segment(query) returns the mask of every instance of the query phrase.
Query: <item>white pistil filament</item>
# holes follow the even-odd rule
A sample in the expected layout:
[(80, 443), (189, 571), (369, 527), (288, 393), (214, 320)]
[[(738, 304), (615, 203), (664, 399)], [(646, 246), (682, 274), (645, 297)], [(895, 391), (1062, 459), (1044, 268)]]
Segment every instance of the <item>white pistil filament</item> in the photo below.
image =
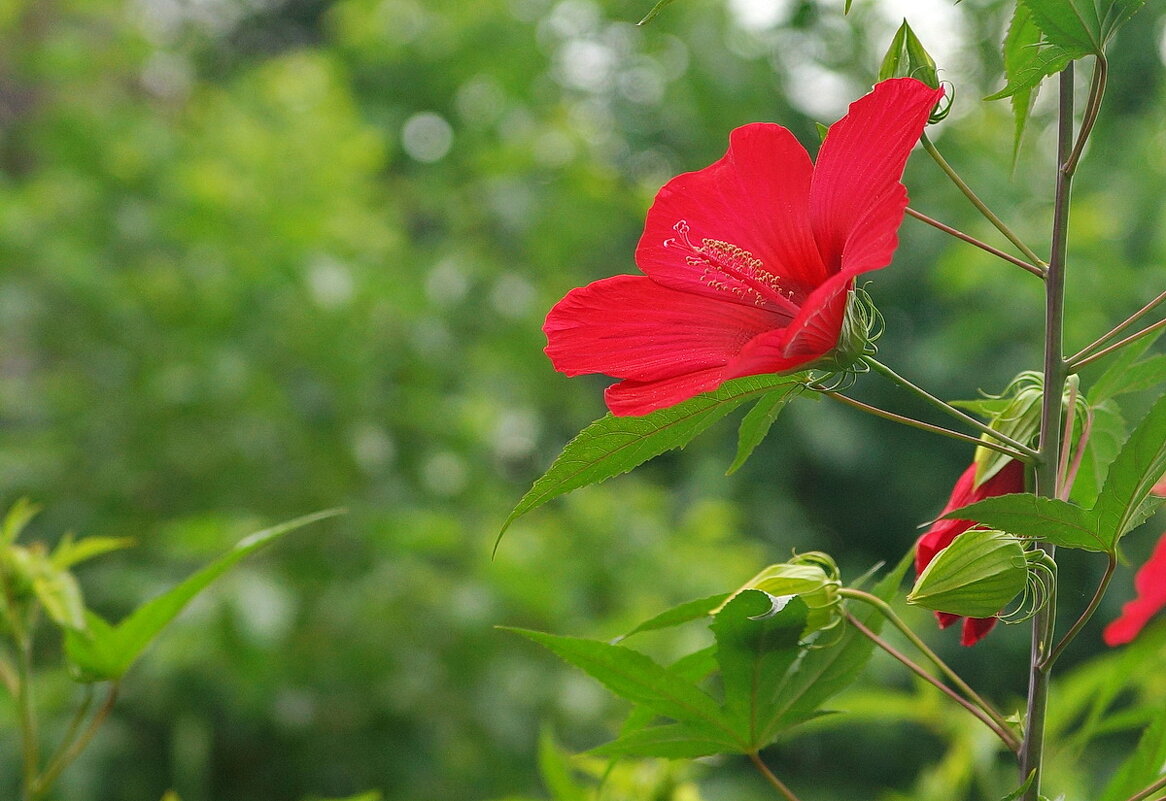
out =
[(679, 236), (664, 240), (663, 247), (676, 247), (685, 253), (686, 264), (702, 269), (700, 281), (711, 288), (728, 292), (756, 306), (776, 306), (783, 312), (795, 317), (800, 308), (794, 297), (799, 294), (795, 289), (784, 286), (780, 278), (767, 270), (761, 260), (745, 249), (726, 241), (702, 238), (699, 246), (693, 243), (689, 235), (691, 229), (686, 220), (680, 220), (672, 228)]

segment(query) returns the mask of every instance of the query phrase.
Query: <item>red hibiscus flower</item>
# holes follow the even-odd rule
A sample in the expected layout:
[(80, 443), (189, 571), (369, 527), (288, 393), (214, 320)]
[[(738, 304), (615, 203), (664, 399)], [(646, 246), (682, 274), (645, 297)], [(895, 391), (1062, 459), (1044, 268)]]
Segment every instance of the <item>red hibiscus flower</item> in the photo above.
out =
[(830, 128), (815, 165), (792, 134), (777, 124), (755, 123), (733, 130), (726, 156), (704, 169), (678, 176), (662, 187), (649, 211), (635, 261), (645, 275), (611, 277), (572, 291), (549, 312), (543, 329), (548, 338), (547, 353), (556, 369), (570, 376), (599, 372), (622, 380), (605, 391), (606, 404), (616, 415), (640, 415), (677, 403), (740, 376), (793, 371), (821, 360), (837, 347), (856, 275), (887, 266), (892, 257), (908, 196), (900, 180), (907, 159), (942, 92), (909, 77), (881, 82)]
[[(1107, 645), (1116, 646), (1132, 641), (1156, 613), (1166, 607), (1166, 533), (1160, 539), (1151, 556), (1135, 575), (1135, 589), (1137, 597), (1123, 606), (1121, 616), (1106, 627), (1102, 636)], [(1166, 496), (1166, 477), (1152, 488), (1151, 493), (1158, 496)]]
[[(994, 475), (978, 486), (974, 483), (976, 468), (974, 462), (957, 480), (947, 504), (940, 516), (918, 540), (915, 559), (917, 574), (921, 573), (936, 555), (950, 544), (956, 537), (974, 526), (974, 521), (942, 519), (944, 515), (954, 510), (989, 497), (1020, 492), (1024, 492), (1024, 465), (1012, 459)], [(997, 617), (964, 619), (961, 640), (963, 646), (972, 646), (986, 635), (995, 625)], [(940, 627), (944, 628), (961, 619), (958, 615), (936, 612)]]
[(1121, 616), (1106, 627), (1103, 633), (1103, 640), (1111, 647), (1131, 642), (1155, 614), (1166, 606), (1166, 535), (1162, 535), (1150, 558), (1138, 571), (1135, 576), (1135, 586), (1137, 597), (1124, 605)]

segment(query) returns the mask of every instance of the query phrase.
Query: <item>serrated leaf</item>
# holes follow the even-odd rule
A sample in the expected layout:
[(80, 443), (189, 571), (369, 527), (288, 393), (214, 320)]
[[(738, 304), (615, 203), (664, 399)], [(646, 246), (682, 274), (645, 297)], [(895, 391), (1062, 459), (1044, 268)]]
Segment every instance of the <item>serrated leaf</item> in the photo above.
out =
[(1145, 730), (1136, 749), (1121, 766), (1111, 780), (1098, 801), (1122, 801), (1133, 796), (1161, 777), (1166, 763), (1166, 710), (1160, 710), (1154, 720)]
[(1118, 406), (1112, 401), (1107, 401), (1090, 409), (1092, 419), (1088, 441), (1072, 489), (1070, 499), (1083, 508), (1091, 508), (1096, 502), (1110, 464), (1116, 457), (1128, 435), (1127, 426)]
[(1045, 45), (1040, 47), (1032, 58), (1017, 68), (1015, 75), (1009, 76), (1005, 88), (985, 98), (990, 101), (1007, 98), (1036, 87), (1047, 77), (1060, 72), (1077, 56), (1056, 45)]
[(1120, 394), (1125, 383), (1125, 376), (1142, 355), (1153, 345), (1163, 333), (1159, 331), (1133, 341), (1119, 350), (1109, 366), (1091, 387), (1088, 394), (1090, 398), (1095, 404), (1099, 404)]
[(1098, 532), (1094, 519), (1089, 511), (1070, 503), (1029, 493), (1015, 493), (988, 498), (950, 512), (944, 518), (974, 521), (1021, 537), (1034, 538), (1064, 547), (1106, 552), (1111, 545)]
[(617, 642), (639, 633), (673, 627), (697, 619), (708, 616), (711, 610), (715, 609), (722, 604), (729, 595), (727, 592), (716, 595), (683, 603), (663, 612), (640, 624), (618, 639)]
[(664, 10), (663, 9), (670, 5), (675, 0), (659, 0), (647, 14), (639, 21), (638, 25), (645, 25), (649, 23)]
[(739, 469), (763, 440), (781, 412), (803, 389), (802, 384), (794, 384), (763, 396), (743, 418), (739, 428), (737, 452), (733, 462), (728, 469), (726, 474), (731, 475)]
[[(715, 646), (709, 646), (684, 656), (669, 665), (668, 669), (678, 676), (694, 684), (699, 684), (717, 669), (715, 657)], [(646, 728), (659, 717), (653, 710), (638, 705), (629, 714), (620, 730), (621, 736)]]
[(1098, 530), (1109, 539), (1111, 549), (1123, 535), (1139, 522), (1140, 508), (1154, 485), (1166, 472), (1166, 396), (1162, 396), (1151, 408), (1134, 430), (1109, 468), (1103, 487), (1092, 513), (1096, 517)]
[(627, 472), (659, 454), (685, 446), (696, 436), (746, 402), (777, 389), (800, 381), (800, 376), (784, 376), (771, 374), (746, 377), (727, 382), (714, 391), (696, 396), (676, 405), (637, 417), (619, 417), (609, 414), (588, 426), (568, 444), (546, 472), (519, 501), (502, 526), (498, 540), (517, 518), (565, 493)]
[(522, 629), (503, 627), (546, 647), (565, 661), (589, 674), (618, 696), (651, 709), (658, 715), (690, 724), (706, 739), (734, 738), (733, 728), (724, 717), (716, 701), (694, 684), (639, 652), (620, 646), (598, 641), (550, 634)]
[(1047, 41), (1073, 54), (1074, 58), (1090, 53), (1100, 53), (1102, 44), (1101, 23), (1093, 0), (1020, 0), (1032, 13), (1033, 19), (1045, 35)]
[(1166, 354), (1159, 354), (1132, 364), (1118, 376), (1106, 383), (1107, 397), (1112, 398), (1123, 394), (1134, 393), (1154, 388), (1166, 382)]
[(86, 614), (86, 632), (66, 631), (66, 653), (77, 680), (85, 682), (120, 679), (145, 649), (194, 597), (241, 560), (290, 532), (317, 521), (338, 515), (343, 510), (329, 510), (301, 517), (245, 537), (231, 550), (168, 591), (140, 606), (116, 626), (112, 626), (99, 616), (90, 612)]
[[(771, 736), (818, 717), (821, 705), (854, 683), (869, 660), (873, 651), (873, 643), (852, 626), (847, 625), (837, 640), (827, 644), (821, 644), (806, 652), (793, 672), (788, 675), (780, 693), (781, 707), (771, 727)], [(889, 603), (895, 597), (907, 571), (914, 564), (913, 553), (909, 551), (893, 569), (871, 590), (872, 594)], [(884, 617), (870, 605), (852, 604), (851, 613), (868, 628), (877, 633), (881, 630)]]
[(808, 612), (806, 604), (796, 596), (783, 599), (784, 605), (778, 606), (774, 597), (760, 590), (743, 590), (718, 612), (711, 627), (717, 642), (716, 656), (724, 689), (725, 709), (735, 726), (738, 737), (746, 742), (751, 751), (768, 745), (767, 736), (784, 676), (802, 652), (799, 642)]
[(741, 745), (725, 740), (711, 739), (689, 725), (677, 723), (639, 729), (623, 735), (588, 752), (592, 755), (603, 757), (647, 757), (677, 759), (690, 759), (724, 753), (742, 753)]
[[(1010, 84), (1017, 80), (1019, 73), (1030, 67), (1032, 62), (1038, 55), (1042, 34), (1040, 29), (1032, 19), (1032, 14), (1028, 7), (1018, 3), (1003, 44), (1003, 57), (1006, 80)], [(1014, 90), (1011, 96), (1011, 103), (1014, 114), (1014, 133), (1013, 164), (1015, 165), (1024, 131), (1039, 88), (1039, 81), (1031, 86)]]

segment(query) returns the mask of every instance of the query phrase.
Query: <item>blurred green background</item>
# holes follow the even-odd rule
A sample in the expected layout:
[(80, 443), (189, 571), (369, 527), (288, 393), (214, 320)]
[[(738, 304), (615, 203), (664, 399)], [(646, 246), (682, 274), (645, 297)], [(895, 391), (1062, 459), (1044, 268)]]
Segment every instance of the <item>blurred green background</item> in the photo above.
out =
[[(115, 716), (61, 786), (60, 798), (141, 801), (175, 788), (185, 801), (285, 800), (380, 790), (389, 801), (449, 801), (546, 797), (535, 763), (540, 725), (574, 752), (603, 742), (622, 709), (597, 686), (494, 624), (608, 638), (673, 603), (729, 589), (796, 548), (831, 551), (851, 579), (881, 560), (897, 560), (941, 506), (970, 451), (827, 403), (797, 402), (739, 475), (724, 477), (736, 443), (731, 422), (633, 474), (575, 493), (517, 522), (491, 561), (494, 538), (509, 509), (575, 431), (602, 414), (602, 378), (566, 380), (541, 355), (544, 312), (571, 287), (635, 268), (631, 257), (648, 204), (664, 180), (717, 159), (733, 126), (760, 119), (783, 122), (813, 149), (816, 121), (833, 122), (870, 84), (891, 34), (905, 12), (957, 92), (952, 116), (933, 133), (949, 160), (1043, 253), (1052, 187), (1048, 94), (1042, 98), (1014, 171), (1008, 104), (978, 102), (1001, 85), (998, 46), (1010, 11), (1003, 2), (859, 1), (846, 19), (837, 0), (683, 0), (645, 29), (634, 25), (650, 3), (614, 0), (0, 0), (0, 503), (26, 495), (45, 507), (30, 533), (51, 541), (65, 532), (135, 536), (140, 546), (81, 568), (89, 603), (114, 619), (255, 528), (325, 507), (347, 506), (349, 515), (296, 534), (222, 581), (169, 631), (127, 679)], [(1068, 329), (1073, 350), (1161, 291), (1166, 239), (1162, 8), (1152, 3), (1124, 30), (1112, 57), (1112, 89), (1077, 185)], [(1037, 366), (1042, 318), (1038, 280), (908, 219), (894, 266), (872, 276), (871, 292), (887, 320), (883, 359), (947, 398), (1000, 389), (1019, 370)], [(903, 711), (865, 695), (851, 705), (899, 718), (872, 730), (840, 722), (774, 748), (772, 764), (806, 799), (938, 797), (912, 779), (921, 768), (975, 798), (1011, 778), (975, 732), (950, 752), (934, 734), (956, 724), (940, 707)], [(695, 769), (653, 764), (621, 779), (629, 798), (691, 798), (748, 800), (768, 796), (744, 764), (727, 760)], [(1027, 632), (1002, 628), (974, 651), (957, 649), (953, 631), (930, 638), (1006, 705), (1023, 692)], [(920, 153), (906, 175), (914, 206), (994, 242), (999, 239)], [(1081, 607), (1103, 565), (1075, 554), (1063, 559), (1068, 613)], [(877, 404), (927, 416), (910, 398), (870, 376), (854, 392)], [(7, 723), (0, 734), (0, 796), (14, 795), (15, 739)], [(890, 663), (876, 657), (869, 673), (890, 688), (911, 686)], [(62, 676), (47, 676), (49, 698), (65, 708), (72, 690)], [(1099, 623), (1067, 657), (1070, 665), (1097, 650)], [(1126, 570), (1101, 617), (1112, 617), (1132, 583)], [(652, 645), (675, 653), (699, 633)], [(1133, 559), (1149, 550), (1150, 536), (1130, 539)]]

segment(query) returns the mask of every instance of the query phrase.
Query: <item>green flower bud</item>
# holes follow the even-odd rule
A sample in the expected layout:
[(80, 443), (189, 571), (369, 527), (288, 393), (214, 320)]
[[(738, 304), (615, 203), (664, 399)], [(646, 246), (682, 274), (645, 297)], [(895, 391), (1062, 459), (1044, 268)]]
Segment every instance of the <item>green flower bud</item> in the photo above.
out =
[(833, 350), (808, 366), (813, 369), (839, 374), (855, 368), (866, 369), (860, 362), (863, 356), (875, 354), (877, 350), (873, 343), (881, 336), (883, 329), (883, 318), (864, 289), (857, 287), (848, 292), (847, 307), (837, 342)]
[(776, 597), (799, 596), (809, 609), (804, 636), (816, 631), (829, 629), (838, 623), (841, 617), (838, 607), (840, 601), (839, 590), (841, 583), (836, 565), (829, 555), (818, 551), (795, 556), (790, 562), (770, 565), (732, 593), (722, 605), (713, 610), (712, 614), (716, 614), (736, 596), (745, 590), (760, 590)]
[(937, 554), (918, 577), (906, 601), (932, 610), (976, 619), (995, 616), (1025, 589), (1028, 581), (1029, 561), (1021, 541), (1012, 535), (993, 530), (973, 529), (958, 536), (944, 549)]

